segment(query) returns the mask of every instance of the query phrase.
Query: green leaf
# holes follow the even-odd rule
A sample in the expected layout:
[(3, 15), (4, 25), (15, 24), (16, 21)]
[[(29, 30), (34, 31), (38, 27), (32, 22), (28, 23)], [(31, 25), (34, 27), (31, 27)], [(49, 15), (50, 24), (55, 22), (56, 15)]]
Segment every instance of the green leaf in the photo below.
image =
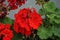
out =
[(56, 14), (50, 14), (46, 16), (49, 18), (50, 22), (54, 23), (52, 22), (54, 22), (58, 24), (60, 23), (60, 14), (58, 13), (54, 13)]
[(13, 21), (13, 20), (7, 17), (6, 17), (2, 19), (0, 19), (0, 21), (5, 24), (7, 23), (11, 25), (12, 25)]
[(55, 12), (60, 14), (60, 8), (56, 8)]
[(56, 7), (54, 3), (52, 2), (48, 2), (43, 5), (45, 11), (50, 12), (55, 12)]
[(56, 8), (55, 12), (56, 14), (55, 18), (54, 16), (55, 22), (59, 24), (60, 22), (60, 9)]
[(52, 19), (57, 15), (55, 14), (51, 14), (47, 15), (48, 18)]
[(60, 37), (60, 26), (58, 27), (59, 26), (56, 27), (55, 25), (54, 29), (54, 33), (53, 31), (54, 35), (55, 35), (59, 37)]
[(59, 24), (60, 23), (60, 19), (58, 18), (59, 19), (54, 19), (55, 23)]
[(13, 36), (12, 40), (23, 40), (22, 35), (20, 34), (16, 34), (14, 31), (14, 38)]
[(39, 12), (40, 15), (44, 15), (43, 9), (40, 9)]
[(53, 28), (52, 27), (46, 28), (42, 26), (42, 28), (41, 26), (38, 30), (38, 33), (37, 33), (40, 38), (42, 39), (46, 39), (52, 36), (53, 32)]

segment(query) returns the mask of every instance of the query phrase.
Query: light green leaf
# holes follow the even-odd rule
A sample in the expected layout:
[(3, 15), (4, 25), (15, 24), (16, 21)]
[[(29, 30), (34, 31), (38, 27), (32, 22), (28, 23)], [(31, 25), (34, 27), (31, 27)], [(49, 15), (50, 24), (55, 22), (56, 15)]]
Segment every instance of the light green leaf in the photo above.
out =
[(48, 2), (44, 4), (44, 10), (46, 10), (48, 12), (55, 12), (56, 7), (54, 3), (52, 2)]
[(50, 22), (54, 23), (52, 22), (54, 22), (58, 24), (60, 23), (60, 16), (57, 12), (57, 14), (51, 14), (46, 16), (49, 18)]
[(51, 27), (47, 28), (43, 27), (41, 27), (38, 29), (38, 33), (37, 33), (40, 38), (42, 39), (46, 39), (52, 36), (53, 32), (53, 28)]
[(52, 19), (57, 15), (55, 14), (51, 14), (46, 16), (49, 18)]

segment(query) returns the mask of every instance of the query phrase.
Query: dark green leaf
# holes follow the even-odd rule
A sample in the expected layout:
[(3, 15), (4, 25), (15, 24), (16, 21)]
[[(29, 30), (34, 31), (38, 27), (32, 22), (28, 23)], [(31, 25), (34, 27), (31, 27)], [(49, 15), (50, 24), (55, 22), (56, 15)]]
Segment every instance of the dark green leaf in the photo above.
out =
[(54, 35), (58, 36), (59, 38), (60, 36), (60, 26), (58, 27), (54, 27)]
[(2, 19), (0, 19), (2, 23), (6, 24), (7, 23), (11, 25), (12, 25), (13, 21), (13, 20), (7, 17), (6, 17)]
[(40, 9), (39, 12), (40, 15), (44, 15), (44, 13), (42, 9)]
[(23, 40), (22, 37), (22, 35), (20, 34), (16, 34), (14, 31), (14, 36), (12, 40)]

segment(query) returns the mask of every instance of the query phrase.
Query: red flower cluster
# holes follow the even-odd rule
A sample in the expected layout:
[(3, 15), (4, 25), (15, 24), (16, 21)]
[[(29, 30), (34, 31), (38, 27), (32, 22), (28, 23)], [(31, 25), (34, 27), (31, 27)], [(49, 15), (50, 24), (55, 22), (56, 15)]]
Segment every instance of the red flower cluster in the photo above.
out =
[(0, 23), (0, 40), (11, 40), (13, 36), (13, 34), (11, 30), (9, 30), (10, 26), (9, 24), (4, 24)]
[(6, 0), (0, 0), (0, 4), (4, 2)]
[(42, 20), (41, 15), (38, 14), (35, 9), (32, 9), (32, 10), (28, 8), (23, 8), (25, 9), (21, 9), (18, 13), (19, 14), (15, 14), (15, 15), (14, 28), (14, 29), (17, 33), (21, 33), (21, 34), (29, 36), (34, 28), (35, 31), (36, 30), (37, 30), (40, 25), (42, 24)]
[(19, 8), (18, 7), (17, 5), (21, 6), (23, 3), (24, 5), (26, 0), (8, 0), (9, 4), (9, 6), (10, 6), (12, 10)]

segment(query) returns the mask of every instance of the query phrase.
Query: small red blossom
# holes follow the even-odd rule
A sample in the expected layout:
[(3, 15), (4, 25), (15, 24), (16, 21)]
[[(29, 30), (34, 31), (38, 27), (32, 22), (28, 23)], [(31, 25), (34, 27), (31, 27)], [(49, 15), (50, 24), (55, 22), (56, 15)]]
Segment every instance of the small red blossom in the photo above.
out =
[(25, 1), (27, 0), (16, 0), (19, 6), (20, 5), (25, 4)]
[(0, 23), (0, 39), (3, 40), (11, 40), (13, 36), (13, 34), (11, 30), (10, 29), (10, 25), (8, 24), (4, 24)]
[(0, 23), (0, 31), (4, 29), (4, 27), (5, 29), (4, 24)]
[(12, 40), (6, 36), (2, 39), (5, 40)]
[(8, 29), (6, 29), (2, 31), (1, 34), (4, 34), (2, 35), (9, 37), (7, 38), (12, 38), (13, 36), (12, 31)]
[(7, 0), (12, 11), (13, 10), (14, 10), (18, 8), (18, 6), (22, 6), (22, 4), (25, 4), (26, 0)]
[(18, 8), (18, 6), (16, 5), (9, 5), (11, 10), (14, 10)]
[(4, 2), (6, 0), (0, 0), (0, 4)]
[(20, 33), (24, 35), (30, 35), (32, 31), (32, 29), (37, 30), (40, 25), (42, 24), (42, 20), (41, 15), (37, 13), (35, 9), (32, 9), (32, 10), (28, 8), (23, 8), (25, 9), (22, 9), (16, 14), (15, 15), (14, 28), (14, 30), (18, 33)]
[(3, 4), (0, 4), (0, 18), (2, 18), (6, 17), (9, 13), (8, 14), (9, 10), (9, 9), (5, 3), (1, 3)]
[(6, 24), (5, 27), (5, 28), (10, 29), (10, 24)]

